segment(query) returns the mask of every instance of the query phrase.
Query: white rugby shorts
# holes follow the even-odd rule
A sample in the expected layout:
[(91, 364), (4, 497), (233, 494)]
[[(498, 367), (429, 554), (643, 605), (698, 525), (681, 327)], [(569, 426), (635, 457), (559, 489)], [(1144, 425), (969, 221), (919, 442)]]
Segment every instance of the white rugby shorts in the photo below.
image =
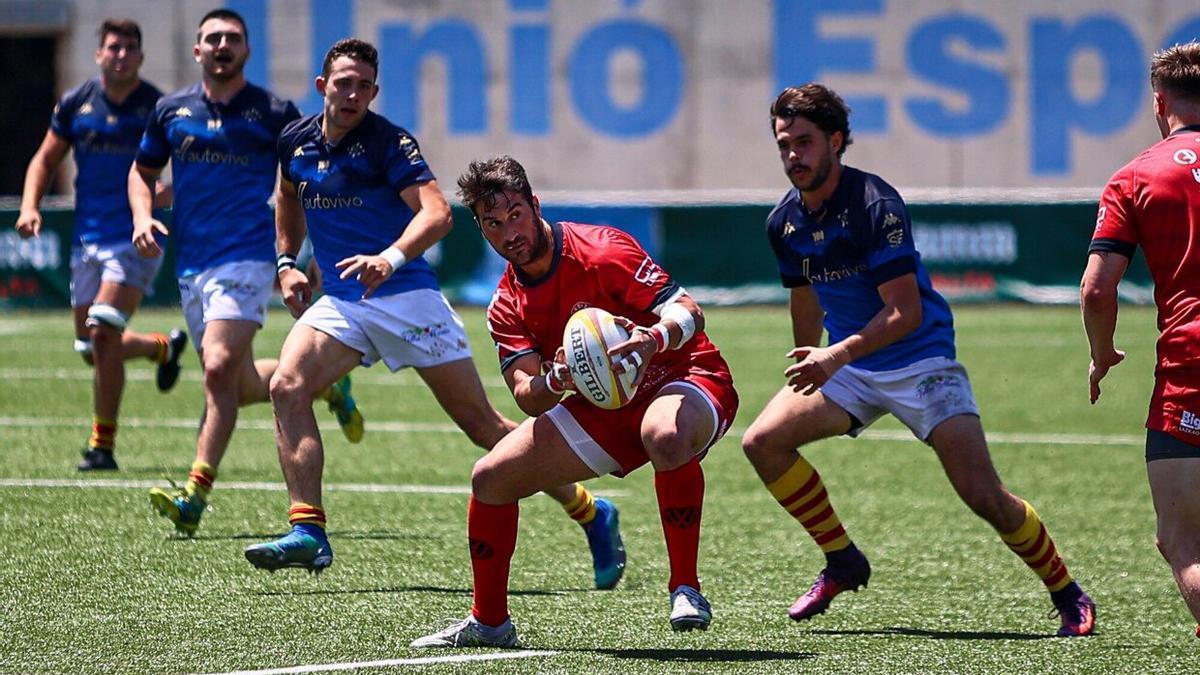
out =
[(328, 335), (362, 354), (361, 365), (368, 366), (381, 360), (393, 372), (405, 367), (427, 368), (472, 357), (463, 322), (440, 291), (431, 289), (418, 289), (384, 296), (351, 301), (325, 295), (307, 309), (298, 322)]
[(154, 279), (163, 261), (162, 256), (147, 258), (137, 252), (131, 241), (108, 244), (77, 244), (72, 247), (70, 265), (70, 299), (72, 307), (91, 305), (98, 293), (101, 283), (116, 283), (136, 288), (144, 294), (150, 294)]
[(917, 438), (926, 441), (934, 428), (947, 419), (962, 414), (980, 415), (965, 368), (955, 360), (943, 357), (934, 357), (919, 361), (904, 368), (888, 371), (870, 371), (848, 366), (841, 367), (820, 389), (826, 398), (845, 410), (862, 424), (848, 433), (855, 437), (886, 413), (891, 413), (910, 429)]
[(195, 347), (200, 350), (206, 323), (217, 320), (235, 320), (254, 321), (260, 328), (265, 324), (267, 308), (273, 289), (276, 273), (275, 265), (271, 262), (255, 261), (240, 261), (222, 264), (194, 275), (178, 279), (184, 316)]

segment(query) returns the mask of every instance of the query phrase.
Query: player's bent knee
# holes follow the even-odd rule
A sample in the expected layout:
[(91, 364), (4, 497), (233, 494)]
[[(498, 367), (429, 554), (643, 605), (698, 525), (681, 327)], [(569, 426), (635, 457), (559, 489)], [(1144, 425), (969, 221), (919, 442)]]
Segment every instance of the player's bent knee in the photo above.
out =
[(84, 325), (90, 329), (94, 329), (103, 326), (114, 330), (119, 333), (124, 331), (128, 322), (128, 317), (114, 306), (97, 302), (89, 307)]
[(294, 373), (285, 373), (277, 371), (270, 380), (268, 387), (269, 399), (277, 406), (286, 406), (302, 404), (309, 406), (312, 402), (313, 396), (307, 393), (303, 380), (300, 376)]
[(689, 462), (699, 451), (691, 439), (682, 434), (676, 433), (652, 433), (643, 435), (643, 441), (652, 464), (656, 470), (662, 471), (675, 469)]

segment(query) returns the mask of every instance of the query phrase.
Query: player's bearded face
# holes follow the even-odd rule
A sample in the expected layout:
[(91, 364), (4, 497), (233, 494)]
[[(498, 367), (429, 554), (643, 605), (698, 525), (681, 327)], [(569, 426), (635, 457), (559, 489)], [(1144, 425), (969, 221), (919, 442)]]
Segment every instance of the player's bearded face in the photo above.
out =
[(539, 206), (528, 202), (525, 196), (509, 191), (496, 195), (490, 204), (485, 204), (478, 216), (482, 232), (489, 243), (499, 254), (515, 266), (526, 266), (539, 260), (549, 253), (550, 239), (542, 220)]
[(221, 19), (210, 19), (201, 28), (199, 41), (194, 50), (197, 59), (201, 64), (206, 76), (219, 81), (232, 80), (240, 76), (249, 55), (249, 48), (241, 25), (235, 21), (229, 21)]
[(795, 187), (803, 192), (819, 190), (826, 182), (832, 172), (836, 153), (833, 144), (833, 139), (813, 123), (805, 118), (780, 118), (776, 120), (776, 137), (781, 159), (789, 179)]
[(143, 60), (143, 54), (138, 41), (133, 38), (110, 33), (105, 36), (104, 43), (96, 53), (96, 61), (105, 77), (109, 81), (121, 83), (129, 82), (137, 79), (140, 66)]

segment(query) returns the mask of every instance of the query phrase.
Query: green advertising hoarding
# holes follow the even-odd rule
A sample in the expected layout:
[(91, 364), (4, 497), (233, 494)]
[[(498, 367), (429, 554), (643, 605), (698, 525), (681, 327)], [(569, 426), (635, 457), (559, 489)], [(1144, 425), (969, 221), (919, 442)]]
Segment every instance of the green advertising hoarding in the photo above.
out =
[[(1037, 303), (1075, 303), (1096, 210), (1091, 203), (1011, 204), (916, 204), (910, 205), (915, 241), (937, 289), (953, 301), (1023, 301)], [(779, 284), (776, 265), (765, 237), (764, 224), (770, 205), (638, 206), (579, 207), (558, 204), (546, 208), (555, 217), (615, 225), (636, 235), (650, 253), (704, 304), (774, 303), (786, 301), (786, 292)], [(72, 211), (45, 209), (42, 236), (22, 241), (11, 227), (17, 217), (16, 210), (0, 210), (0, 221), (9, 224), (0, 231), (0, 307), (68, 307)], [(438, 271), (444, 290), (454, 302), (485, 303), (502, 267), (479, 235), (469, 211), (454, 207), (455, 226), (448, 237), (426, 255)], [(1150, 278), (1139, 253), (1121, 286), (1122, 299), (1129, 302), (1152, 302)], [(171, 244), (148, 305), (169, 305), (178, 303)]]

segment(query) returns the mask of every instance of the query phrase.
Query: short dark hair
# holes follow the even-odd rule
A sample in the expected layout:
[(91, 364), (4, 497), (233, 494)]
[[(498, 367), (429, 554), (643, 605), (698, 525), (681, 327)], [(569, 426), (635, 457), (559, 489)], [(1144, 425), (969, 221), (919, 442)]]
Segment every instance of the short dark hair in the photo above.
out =
[(371, 44), (363, 40), (355, 38), (345, 38), (338, 41), (329, 49), (324, 58), (322, 69), (322, 76), (327, 78), (331, 70), (332, 63), (338, 56), (346, 56), (357, 62), (366, 64), (371, 66), (375, 72), (376, 80), (378, 76), (379, 66), (378, 50)]
[[(243, 17), (237, 12), (231, 9), (225, 8), (219, 8), (210, 11), (203, 16), (198, 25), (198, 29), (206, 22), (211, 19), (222, 19), (230, 21), (235, 21), (240, 24), (247, 43), (249, 43), (249, 38), (247, 26)], [(197, 42), (201, 41), (202, 33), (198, 30), (197, 35)]]
[(509, 156), (501, 156), (493, 159), (472, 161), (466, 171), (457, 179), (458, 194), (463, 204), (471, 210), (472, 214), (477, 216), (476, 209), (481, 203), (485, 208), (493, 208), (497, 196), (507, 191), (517, 192), (524, 196), (529, 204), (533, 205), (533, 193), (524, 167), (516, 160)]
[(106, 18), (98, 30), (100, 46), (104, 45), (107, 35), (112, 34), (127, 38), (135, 39), (140, 49), (142, 42), (142, 33), (138, 23), (130, 19), (124, 19)]
[(1193, 41), (1185, 44), (1178, 44), (1154, 53), (1150, 68), (1151, 83), (1154, 90), (1166, 90), (1189, 101), (1200, 103), (1200, 42)]
[(799, 87), (788, 87), (780, 93), (770, 109), (772, 133), (774, 133), (776, 120), (782, 118), (791, 119), (803, 117), (821, 129), (828, 137), (835, 132), (842, 132), (843, 142), (838, 152), (839, 158), (852, 142), (849, 120), (850, 109), (836, 92), (823, 85), (816, 83), (809, 83)]

